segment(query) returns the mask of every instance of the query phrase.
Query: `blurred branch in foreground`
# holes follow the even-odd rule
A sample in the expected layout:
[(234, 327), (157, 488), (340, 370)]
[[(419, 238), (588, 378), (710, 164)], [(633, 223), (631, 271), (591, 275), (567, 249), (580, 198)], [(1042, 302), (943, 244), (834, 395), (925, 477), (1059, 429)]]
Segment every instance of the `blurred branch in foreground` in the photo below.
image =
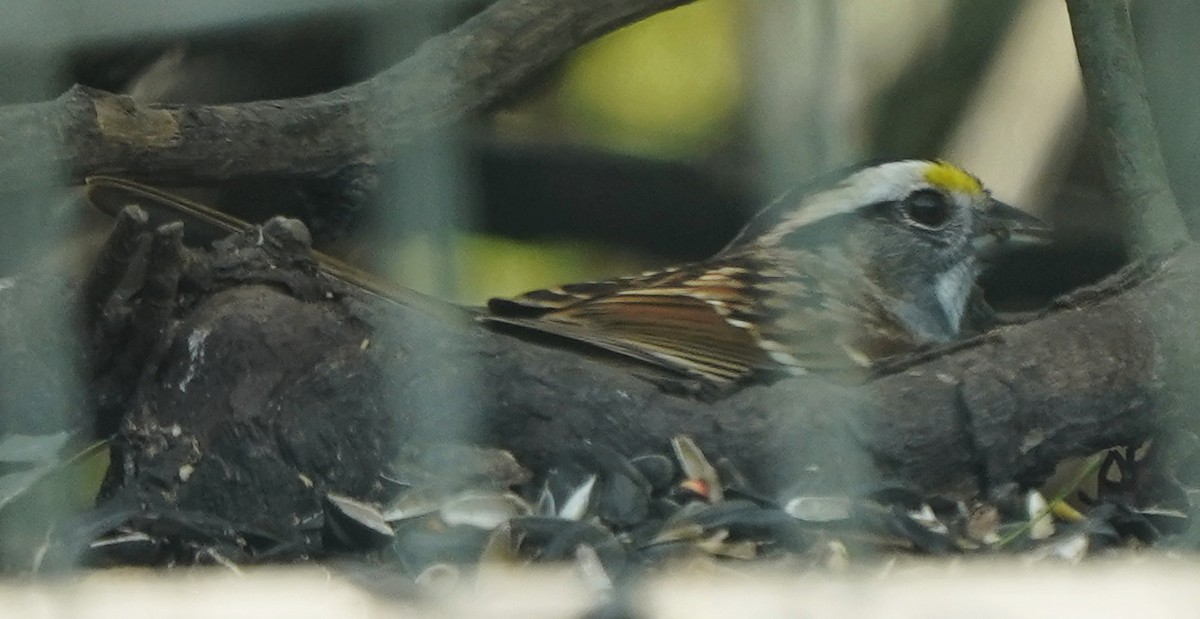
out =
[(1107, 177), (1117, 197), (1129, 211), (1139, 248), (1144, 253), (1166, 251), (1188, 240), (1187, 227), (1169, 186), (1147, 99), (1142, 67), (1137, 55), (1126, 0), (1068, 0), (1067, 4), (1087, 95), (1088, 110), (1097, 126), (1103, 127), (1106, 151), (1103, 161)]

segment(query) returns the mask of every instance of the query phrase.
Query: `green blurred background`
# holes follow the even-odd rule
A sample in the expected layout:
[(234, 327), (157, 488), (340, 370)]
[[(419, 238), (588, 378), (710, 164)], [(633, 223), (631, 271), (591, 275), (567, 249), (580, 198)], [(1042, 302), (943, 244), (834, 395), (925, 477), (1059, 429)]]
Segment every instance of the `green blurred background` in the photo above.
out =
[[(1053, 269), (1037, 267), (1050, 257), (1019, 267), (1021, 282), (997, 285), (1042, 296), (1115, 267), (1124, 255), (1119, 216), (1107, 205), (1094, 167), (1064, 6), (1035, 0), (917, 0), (887, 3), (870, 0), (701, 0), (628, 26), (577, 50), (489, 113), (431, 135), (399, 158), (366, 171), (352, 167), (328, 179), (244, 178), (216, 187), (176, 189), (254, 222), (281, 213), (308, 221), (319, 247), (405, 285), (466, 304), (565, 281), (603, 277), (706, 256), (720, 248), (758, 207), (787, 187), (850, 163), (882, 157), (947, 157), (975, 172), (1002, 198), (1052, 220), (1085, 256)], [(130, 94), (145, 101), (218, 103), (304, 95), (350, 84), (402, 59), (429, 36), (449, 30), (487, 5), (481, 1), (327, 5), (315, 0), (304, 7), (188, 7), (167, 23), (131, 13), (122, 21), (98, 10), (94, 22), (24, 53), (34, 60), (61, 62), (57, 79), (24, 80), (30, 90), (12, 89), (10, 100), (49, 98), (73, 81)]]

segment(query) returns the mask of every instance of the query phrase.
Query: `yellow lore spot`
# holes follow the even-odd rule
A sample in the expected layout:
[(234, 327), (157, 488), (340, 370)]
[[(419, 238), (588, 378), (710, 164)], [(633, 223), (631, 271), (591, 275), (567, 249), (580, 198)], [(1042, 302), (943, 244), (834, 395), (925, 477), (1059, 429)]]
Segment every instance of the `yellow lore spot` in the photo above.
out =
[(944, 161), (937, 161), (931, 163), (924, 173), (925, 180), (933, 186), (948, 191), (977, 195), (984, 193), (983, 187), (979, 180), (964, 170), (954, 165)]

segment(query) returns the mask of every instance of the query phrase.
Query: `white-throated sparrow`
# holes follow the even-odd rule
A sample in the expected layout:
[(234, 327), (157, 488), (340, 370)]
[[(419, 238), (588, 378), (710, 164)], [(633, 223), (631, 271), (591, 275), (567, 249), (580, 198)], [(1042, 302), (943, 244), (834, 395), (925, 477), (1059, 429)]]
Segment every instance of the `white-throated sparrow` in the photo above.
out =
[[(617, 279), (573, 284), (529, 292), (511, 299), (494, 298), (477, 318), (492, 325), (555, 336), (608, 351), (720, 387), (763, 375), (837, 371), (869, 367), (884, 358), (952, 340), (960, 333), (980, 268), (979, 257), (987, 248), (1016, 237), (1045, 237), (1050, 229), (1040, 220), (993, 199), (977, 178), (957, 167), (942, 161), (903, 160), (862, 167), (832, 180), (786, 193), (754, 218), (727, 247), (708, 260)], [(197, 220), (227, 234), (249, 225), (226, 214), (135, 182), (105, 176), (88, 179), (88, 200), (112, 216), (128, 203)], [(318, 253), (317, 257), (325, 273), (389, 298), (392, 290), (361, 271)]]
[(945, 161), (902, 160), (860, 168), (821, 186), (788, 192), (755, 217), (727, 247), (708, 260), (611, 280), (571, 284), (490, 300), (483, 321), (577, 341), (717, 385), (730, 384), (761, 375), (831, 371), (867, 367), (886, 357), (949, 341), (959, 335), (985, 247), (1017, 237), (1043, 237), (1050, 231), (1043, 222), (999, 201), (971, 174)]

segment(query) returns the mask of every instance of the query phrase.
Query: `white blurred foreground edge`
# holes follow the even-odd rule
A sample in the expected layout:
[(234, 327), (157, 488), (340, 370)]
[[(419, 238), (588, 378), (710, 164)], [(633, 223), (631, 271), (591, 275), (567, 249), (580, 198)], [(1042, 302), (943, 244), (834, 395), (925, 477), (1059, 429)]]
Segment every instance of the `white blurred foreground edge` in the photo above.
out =
[[(807, 617), (911, 618), (981, 616), (992, 618), (1047, 616), (1127, 619), (1138, 616), (1165, 618), (1200, 616), (1200, 562), (1127, 556), (1120, 561), (1097, 561), (1082, 565), (1028, 565), (1012, 560), (963, 563), (933, 562), (841, 575), (789, 575), (779, 572), (729, 572), (709, 570), (650, 579), (629, 593), (627, 609), (635, 616), (652, 618)], [(159, 573), (127, 570), (89, 573), (32, 583), (9, 582), (0, 584), (5, 616), (20, 617), (286, 617), (294, 619), (313, 617), (447, 617), (549, 619), (582, 616), (604, 599), (570, 571), (489, 571), (475, 581), (432, 593), (385, 596), (373, 594), (329, 572), (312, 569), (265, 569), (240, 572), (214, 571)]]

